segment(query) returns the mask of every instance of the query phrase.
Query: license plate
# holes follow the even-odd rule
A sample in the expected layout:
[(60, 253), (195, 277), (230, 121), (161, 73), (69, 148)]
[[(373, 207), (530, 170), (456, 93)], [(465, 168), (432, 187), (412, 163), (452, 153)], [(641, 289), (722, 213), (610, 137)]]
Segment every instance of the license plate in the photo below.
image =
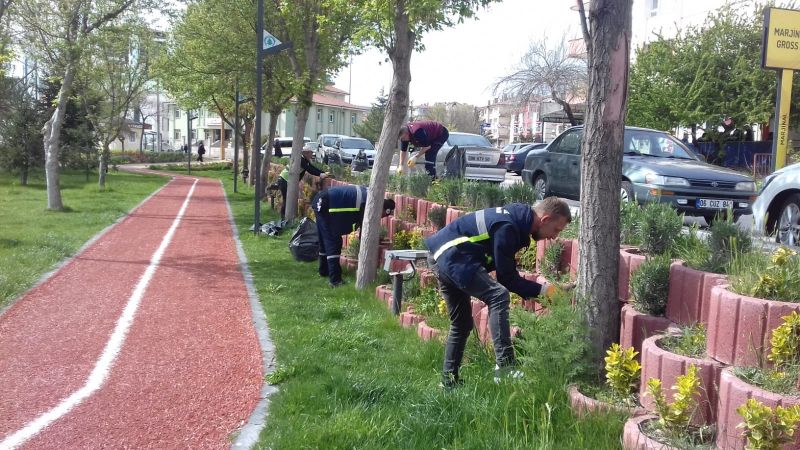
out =
[(733, 207), (733, 200), (702, 199), (696, 199), (696, 208), (713, 209), (727, 209)]
[(473, 155), (475, 156), (470, 156), (468, 157), (468, 161), (475, 162), (490, 162), (492, 158), (489, 156), (477, 155)]

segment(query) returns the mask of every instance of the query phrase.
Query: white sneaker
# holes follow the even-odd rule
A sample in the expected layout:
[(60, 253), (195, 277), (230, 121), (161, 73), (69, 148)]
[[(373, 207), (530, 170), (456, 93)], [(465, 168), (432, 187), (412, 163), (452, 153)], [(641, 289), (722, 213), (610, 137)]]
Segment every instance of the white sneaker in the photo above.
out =
[(504, 380), (509, 380), (520, 379), (524, 377), (523, 372), (514, 366), (510, 366), (501, 368), (499, 365), (495, 365), (495, 369), (494, 382), (497, 384)]

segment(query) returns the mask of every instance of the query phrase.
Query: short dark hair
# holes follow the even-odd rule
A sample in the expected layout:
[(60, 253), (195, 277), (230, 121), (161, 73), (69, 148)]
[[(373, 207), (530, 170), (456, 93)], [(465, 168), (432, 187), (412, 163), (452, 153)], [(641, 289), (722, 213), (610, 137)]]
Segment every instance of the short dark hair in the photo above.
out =
[(571, 223), (572, 217), (568, 204), (563, 200), (554, 196), (546, 198), (535, 205), (533, 209), (538, 214), (545, 215), (553, 215), (563, 217), (567, 219), (567, 223)]
[[(383, 211), (385, 212), (391, 210), (391, 212), (395, 211), (395, 205), (396, 207), (394, 200), (390, 199), (384, 199), (383, 204)], [(387, 214), (391, 214), (391, 213), (387, 213)]]

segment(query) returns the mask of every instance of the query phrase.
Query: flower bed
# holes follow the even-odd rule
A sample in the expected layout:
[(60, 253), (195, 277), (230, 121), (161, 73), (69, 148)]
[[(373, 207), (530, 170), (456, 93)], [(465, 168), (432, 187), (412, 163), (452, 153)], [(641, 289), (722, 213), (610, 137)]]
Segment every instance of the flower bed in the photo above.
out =
[(637, 352), (641, 353), (642, 345), (645, 339), (661, 333), (674, 324), (670, 320), (665, 317), (659, 317), (653, 316), (636, 311), (632, 305), (626, 304), (622, 309), (621, 314), (620, 345), (625, 348), (634, 348)]
[[(720, 371), (724, 368), (722, 364), (709, 358), (698, 359), (673, 353), (660, 347), (658, 342), (665, 337), (658, 334), (643, 341), (641, 358), (642, 366), (640, 389), (640, 403), (650, 411), (655, 411), (654, 399), (646, 394), (646, 380), (653, 378), (659, 378), (665, 386), (673, 386), (676, 382), (677, 377), (685, 374), (688, 366), (692, 364), (698, 367), (700, 380), (700, 392), (698, 400), (698, 408), (694, 415), (692, 422), (697, 425), (712, 424), (716, 418), (717, 388), (719, 384)], [(667, 390), (669, 396), (674, 392), (671, 388)]]
[(737, 294), (729, 290), (727, 285), (719, 285), (712, 288), (709, 307), (707, 352), (709, 356), (728, 365), (745, 366), (758, 366), (760, 355), (769, 353), (770, 331), (781, 324), (781, 318), (795, 311), (800, 312), (800, 304), (768, 300)]
[(619, 299), (623, 302), (627, 302), (630, 295), (630, 280), (632, 273), (646, 260), (645, 256), (637, 248), (620, 248), (620, 256), (618, 278)]
[[(719, 387), (719, 398), (717, 420), (717, 435), (716, 444), (719, 449), (741, 450), (745, 448), (746, 440), (743, 434), (743, 430), (737, 426), (743, 421), (742, 416), (735, 410), (752, 398), (771, 408), (778, 406), (786, 407), (794, 405), (800, 405), (800, 397), (790, 396), (773, 393), (747, 383), (737, 377), (729, 368), (721, 372)], [(794, 444), (788, 444), (781, 448), (788, 450), (800, 448), (800, 427), (795, 427)]]

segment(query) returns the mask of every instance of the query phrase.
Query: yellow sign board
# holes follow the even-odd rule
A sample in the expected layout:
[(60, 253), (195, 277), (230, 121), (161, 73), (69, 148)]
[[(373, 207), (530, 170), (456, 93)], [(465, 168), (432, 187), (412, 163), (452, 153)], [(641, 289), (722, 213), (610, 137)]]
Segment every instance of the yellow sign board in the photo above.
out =
[(765, 8), (764, 29), (762, 45), (762, 67), (776, 69), (791, 69), (800, 70), (800, 11), (778, 8)]

